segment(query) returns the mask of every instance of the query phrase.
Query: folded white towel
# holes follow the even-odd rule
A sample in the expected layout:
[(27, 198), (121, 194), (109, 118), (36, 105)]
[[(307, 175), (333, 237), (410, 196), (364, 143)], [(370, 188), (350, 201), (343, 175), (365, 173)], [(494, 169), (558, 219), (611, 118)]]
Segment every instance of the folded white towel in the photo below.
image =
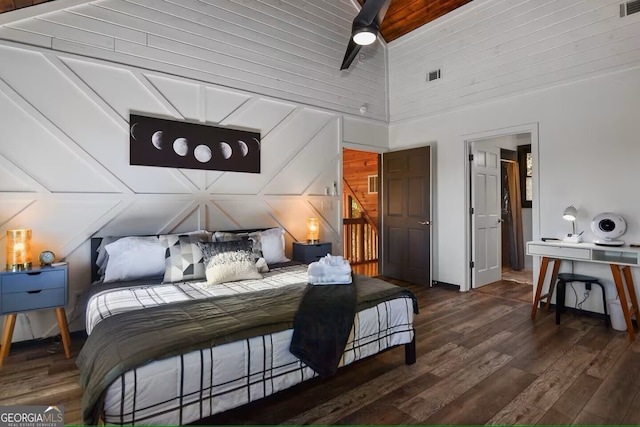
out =
[(343, 257), (338, 255), (339, 256), (330, 255), (332, 254), (327, 254), (327, 255), (319, 260), (319, 263), (326, 266), (342, 266), (346, 262), (348, 265), (348, 261), (345, 261)]
[(346, 260), (341, 256), (335, 256), (329, 254), (315, 262), (312, 262), (308, 267), (308, 274), (313, 276), (334, 275), (351, 274), (351, 267), (348, 260)]
[(314, 262), (308, 265), (308, 275), (318, 276), (334, 274), (351, 274), (351, 268), (349, 264), (345, 264), (338, 266), (330, 266), (324, 265), (319, 262)]
[(351, 274), (342, 274), (340, 275), (333, 275), (315, 276), (309, 275), (308, 279), (308, 283), (314, 285), (319, 285), (342, 284), (352, 284), (352, 278)]

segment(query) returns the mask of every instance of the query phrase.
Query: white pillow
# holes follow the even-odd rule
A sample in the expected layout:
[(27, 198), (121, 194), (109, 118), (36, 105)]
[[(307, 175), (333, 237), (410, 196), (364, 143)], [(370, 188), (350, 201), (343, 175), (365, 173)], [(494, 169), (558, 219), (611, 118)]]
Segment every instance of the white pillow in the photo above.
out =
[(96, 264), (98, 268), (98, 273), (101, 279), (104, 277), (106, 266), (108, 262), (108, 254), (105, 248), (108, 244), (120, 239), (120, 237), (107, 236), (109, 237), (103, 237), (100, 244), (96, 250), (97, 253)]
[(109, 282), (129, 280), (133, 280), (146, 277), (163, 276), (165, 269), (165, 250), (162, 246), (157, 236), (147, 236), (143, 237), (133, 236), (122, 238), (105, 246), (108, 256), (108, 262), (105, 271), (104, 282)]
[(291, 261), (284, 255), (285, 247), (284, 230), (281, 228), (273, 228), (258, 233), (259, 235), (260, 244), (263, 258), (266, 260), (267, 264), (273, 264)]

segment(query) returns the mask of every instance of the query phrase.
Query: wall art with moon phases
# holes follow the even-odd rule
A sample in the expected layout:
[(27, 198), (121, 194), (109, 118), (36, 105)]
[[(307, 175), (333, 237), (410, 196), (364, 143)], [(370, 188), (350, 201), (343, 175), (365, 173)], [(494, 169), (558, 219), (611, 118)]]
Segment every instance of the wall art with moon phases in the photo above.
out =
[(136, 165), (243, 172), (260, 173), (260, 133), (155, 118), (130, 114), (130, 165)]

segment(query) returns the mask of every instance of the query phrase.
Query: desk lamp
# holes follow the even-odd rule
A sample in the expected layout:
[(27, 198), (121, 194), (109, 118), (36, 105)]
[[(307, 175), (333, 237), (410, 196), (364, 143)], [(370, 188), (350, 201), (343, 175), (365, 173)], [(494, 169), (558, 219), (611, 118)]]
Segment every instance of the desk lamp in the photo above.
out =
[(575, 224), (577, 216), (577, 209), (572, 205), (565, 209), (563, 215), (563, 219), (567, 220), (572, 222), (572, 233), (563, 238), (563, 241), (570, 243), (580, 243), (582, 240), (581, 233), (576, 235), (576, 226)]
[(575, 207), (572, 205), (565, 209), (563, 215), (563, 219), (567, 220), (568, 221), (572, 221), (572, 231), (573, 231), (572, 235), (576, 235), (576, 228), (575, 223), (577, 215), (577, 211)]

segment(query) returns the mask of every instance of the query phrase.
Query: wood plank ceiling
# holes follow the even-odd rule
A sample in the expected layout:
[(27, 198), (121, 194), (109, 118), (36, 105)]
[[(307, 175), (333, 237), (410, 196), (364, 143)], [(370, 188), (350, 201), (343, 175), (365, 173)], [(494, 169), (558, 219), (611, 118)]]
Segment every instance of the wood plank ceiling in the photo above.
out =
[[(387, 42), (394, 40), (427, 23), (471, 1), (472, 0), (392, 0), (381, 27), (381, 34)], [(0, 0), (0, 13), (6, 12), (53, 0)], [(364, 0), (357, 0), (362, 4)]]
[[(380, 31), (384, 39), (389, 42), (398, 38), (442, 16), (471, 1), (472, 0), (392, 0), (386, 14), (381, 26)], [(364, 0), (358, 0), (361, 4)]]
[(0, 0), (0, 13), (2, 13), (38, 4), (47, 2), (52, 0)]

